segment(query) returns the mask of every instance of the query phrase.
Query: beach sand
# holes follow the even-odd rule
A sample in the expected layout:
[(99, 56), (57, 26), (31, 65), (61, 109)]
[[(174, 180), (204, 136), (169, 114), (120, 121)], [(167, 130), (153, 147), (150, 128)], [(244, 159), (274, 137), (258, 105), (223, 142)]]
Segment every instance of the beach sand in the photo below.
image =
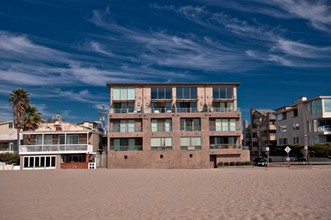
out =
[(331, 219), (331, 168), (294, 169), (282, 168), (256, 168), (185, 169), (181, 170), (173, 169), (124, 169), (72, 170), (16, 171), (0, 171), (0, 219), (13, 219)]

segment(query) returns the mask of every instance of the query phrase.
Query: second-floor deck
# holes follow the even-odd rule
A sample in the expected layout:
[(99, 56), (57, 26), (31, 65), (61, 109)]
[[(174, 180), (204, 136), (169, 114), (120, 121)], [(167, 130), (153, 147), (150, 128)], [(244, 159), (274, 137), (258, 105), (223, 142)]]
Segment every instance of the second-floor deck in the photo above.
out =
[(80, 153), (93, 153), (93, 145), (85, 144), (58, 144), (56, 145), (20, 145), (19, 149), (19, 153), (20, 155), (39, 154), (59, 154)]

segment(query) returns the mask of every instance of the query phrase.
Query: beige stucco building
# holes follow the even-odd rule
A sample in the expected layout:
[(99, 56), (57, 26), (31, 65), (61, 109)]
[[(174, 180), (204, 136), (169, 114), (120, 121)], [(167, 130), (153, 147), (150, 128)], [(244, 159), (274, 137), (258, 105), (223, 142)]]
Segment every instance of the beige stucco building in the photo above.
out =
[(21, 132), (21, 136), (29, 136), (30, 140), (29, 143), (23, 144), (19, 146), (19, 152), (21, 168), (26, 170), (35, 169), (65, 169), (69, 168), (92, 169), (96, 169), (96, 155), (98, 150), (101, 146), (101, 135), (94, 125), (94, 123), (88, 123), (86, 122), (78, 125), (62, 121), (60, 116), (56, 116), (55, 122), (49, 123), (44, 123), (40, 124), (39, 128), (34, 131), (25, 131)]
[(218, 162), (237, 161), (249, 161), (249, 150), (242, 149), (241, 142), (242, 137), (241, 130), (241, 113), (237, 105), (237, 91), (238, 83), (108, 83), (110, 94), (110, 108), (108, 118), (108, 168), (205, 168), (216, 167)]
[(17, 129), (14, 128), (13, 121), (7, 121), (3, 122), (0, 122), (0, 153), (7, 153), (5, 152), (13, 153), (17, 152)]
[(277, 128), (277, 143), (279, 146), (290, 145), (298, 145), (307, 146), (307, 145), (311, 146), (315, 144), (322, 143), (331, 142), (331, 96), (319, 96), (314, 98), (310, 99), (303, 97), (298, 100), (291, 105), (280, 108), (275, 111), (277, 119), (275, 124)]

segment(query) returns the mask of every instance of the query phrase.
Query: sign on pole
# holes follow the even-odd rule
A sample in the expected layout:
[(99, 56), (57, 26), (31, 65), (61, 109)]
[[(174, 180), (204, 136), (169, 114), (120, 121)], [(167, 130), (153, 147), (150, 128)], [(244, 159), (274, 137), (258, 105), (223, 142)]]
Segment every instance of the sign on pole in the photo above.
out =
[(292, 149), (288, 146), (283, 150), (285, 150), (287, 154), (287, 158), (286, 159), (288, 163), (288, 166), (290, 166), (290, 160), (289, 153), (291, 150)]
[(291, 149), (288, 145), (284, 150), (288, 153), (292, 150)]

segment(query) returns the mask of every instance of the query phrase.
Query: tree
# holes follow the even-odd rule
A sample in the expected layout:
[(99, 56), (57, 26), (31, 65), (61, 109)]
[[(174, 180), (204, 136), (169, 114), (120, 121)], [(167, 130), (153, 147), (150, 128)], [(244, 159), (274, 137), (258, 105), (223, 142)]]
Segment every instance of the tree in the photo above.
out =
[[(37, 108), (33, 106), (30, 106), (26, 109), (25, 114), (25, 119), (23, 131), (32, 131), (37, 129), (42, 120), (41, 115), (41, 113), (39, 113)], [(30, 144), (30, 135), (26, 135), (23, 140), (24, 144)]]
[(12, 103), (12, 107), (14, 119), (14, 126), (17, 130), (17, 148), (19, 145), (19, 134), (20, 130), (24, 129), (25, 119), (25, 113), (28, 108), (29, 108), (30, 104), (29, 94), (26, 90), (22, 89), (15, 89), (17, 90), (12, 90), (12, 92), (8, 101)]

